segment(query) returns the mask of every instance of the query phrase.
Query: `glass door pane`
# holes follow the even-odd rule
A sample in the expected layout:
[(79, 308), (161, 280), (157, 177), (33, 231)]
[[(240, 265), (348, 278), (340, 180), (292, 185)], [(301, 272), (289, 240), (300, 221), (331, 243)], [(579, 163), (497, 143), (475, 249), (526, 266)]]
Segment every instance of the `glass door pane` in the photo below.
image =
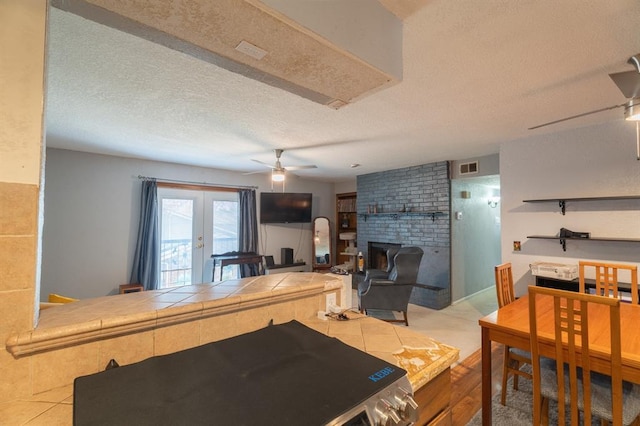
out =
[[(160, 225), (161, 237), (160, 288), (173, 287), (210, 282), (213, 278), (213, 263), (210, 255), (224, 253), (238, 250), (238, 198), (236, 192), (195, 191), (172, 188), (159, 188)], [(239, 278), (238, 266), (226, 266), (223, 271), (223, 279)]]
[(192, 284), (193, 255), (194, 199), (161, 198), (161, 239), (160, 250), (161, 288), (174, 287)]
[[(234, 251), (238, 251), (239, 246), (238, 241), (238, 198), (236, 193), (228, 192), (213, 192), (205, 194), (205, 226), (204, 230), (205, 240), (205, 247), (210, 248), (209, 252), (205, 251), (205, 255), (217, 254), (221, 254)], [(239, 269), (237, 265), (229, 265), (224, 268), (222, 272), (222, 280), (233, 279), (239, 278)], [(203, 282), (209, 282), (212, 280), (213, 266), (211, 262), (211, 267), (204, 270)]]

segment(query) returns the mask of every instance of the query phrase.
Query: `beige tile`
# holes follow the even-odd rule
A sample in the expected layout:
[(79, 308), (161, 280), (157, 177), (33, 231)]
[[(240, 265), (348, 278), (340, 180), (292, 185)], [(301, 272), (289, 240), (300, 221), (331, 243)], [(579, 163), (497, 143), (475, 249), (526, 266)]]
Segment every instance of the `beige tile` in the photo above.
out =
[(365, 350), (368, 352), (392, 352), (401, 348), (402, 345), (399, 339), (394, 335), (370, 335), (364, 334)]
[(142, 329), (144, 330), (155, 325), (157, 320), (157, 311), (147, 311), (145, 312), (134, 312), (127, 315), (107, 316), (101, 320), (101, 330), (104, 335), (109, 335), (115, 331), (115, 329), (122, 330), (124, 329), (132, 331), (138, 329)]
[(248, 292), (246, 293), (235, 293), (234, 296), (240, 297), (240, 302), (249, 306), (256, 305), (255, 301), (258, 302), (257, 305), (272, 303), (268, 300), (272, 297), (271, 292), (260, 292), (254, 293)]
[(68, 404), (57, 404), (33, 419), (24, 424), (28, 426), (67, 426), (73, 423), (73, 406)]
[(202, 302), (203, 312), (203, 316), (219, 313), (227, 312), (231, 310), (235, 311), (240, 309), (240, 297), (233, 296), (229, 296), (222, 299), (216, 299)]
[(147, 300), (139, 305), (141, 309), (149, 311), (155, 311), (160, 310), (171, 307), (175, 304), (172, 302), (159, 302), (152, 300)]
[[(25, 398), (31, 396), (31, 359), (28, 357), (16, 359), (6, 351), (2, 350), (0, 354), (0, 401), (5, 401), (17, 398)], [(0, 419), (4, 418), (0, 413)]]
[(155, 302), (164, 303), (175, 303), (180, 302), (190, 297), (190, 294), (188, 293), (169, 292), (169, 293), (160, 294), (151, 299)]
[(380, 352), (372, 351), (367, 353), (369, 353), (369, 354), (385, 361), (389, 363), (394, 365), (398, 365), (397, 361), (391, 353), (385, 352)]
[(425, 348), (429, 349), (440, 348), (454, 348), (451, 346), (443, 343), (433, 339), (431, 337), (422, 335), (415, 336), (417, 337), (400, 336), (400, 339), (403, 345), (404, 346), (416, 348)]
[(0, 236), (0, 281), (3, 291), (33, 288), (35, 280), (36, 248), (36, 239), (33, 234), (28, 236)]
[[(208, 301), (212, 299), (212, 294), (208, 292), (201, 292), (199, 293), (191, 294), (185, 299), (181, 302), (179, 303), (199, 303)], [(218, 294), (218, 297), (220, 297), (224, 298), (228, 296), (227, 294)]]
[(11, 401), (13, 402), (0, 403), (0, 420), (3, 425), (22, 425), (37, 417), (44, 412), (54, 407), (56, 404), (52, 403), (40, 402), (18, 401)]
[(231, 313), (222, 315), (204, 318), (200, 321), (200, 344), (204, 344), (221, 340), (241, 334), (238, 323), (238, 313)]
[(24, 332), (32, 329), (34, 320), (34, 300), (35, 296), (34, 289), (20, 289), (22, 290), (5, 291), (0, 292), (0, 336), (6, 337), (13, 332)]
[(346, 344), (362, 351), (366, 350), (365, 349), (364, 340), (362, 335), (350, 334), (338, 334), (333, 336), (341, 341)]
[(201, 292), (203, 289), (203, 285), (202, 284), (200, 285), (190, 285), (178, 287), (170, 289), (169, 289), (168, 293), (189, 293), (193, 294)]
[(203, 311), (203, 307), (202, 303), (183, 304), (175, 303), (167, 308), (157, 310), (156, 314), (158, 326), (189, 320), (196, 321), (200, 319)]
[(154, 334), (153, 329), (145, 332), (141, 332), (104, 340), (100, 342), (100, 346), (98, 358), (98, 364), (103, 370), (111, 359), (115, 359), (119, 365), (126, 365), (141, 361), (154, 356)]
[(328, 334), (329, 329), (329, 325), (328, 321), (324, 320), (317, 319), (317, 317), (306, 319), (298, 320), (306, 326), (319, 332), (324, 334)]
[(198, 346), (200, 341), (199, 330), (200, 332), (200, 326), (198, 321), (192, 321), (179, 324), (174, 324), (170, 326), (157, 328), (154, 332), (154, 355), (163, 355)]
[(219, 299), (225, 298), (234, 293), (235, 289), (231, 288), (215, 286), (204, 290), (199, 292), (198, 294), (204, 297), (206, 297), (210, 300)]
[(295, 307), (295, 318), (299, 320), (310, 318), (316, 318), (319, 310), (320, 312), (320, 300), (324, 297), (320, 296), (312, 296), (296, 300)]
[(63, 386), (70, 385), (76, 377), (94, 373), (100, 370), (98, 363), (99, 342), (93, 342), (53, 351), (36, 354), (32, 356), (33, 362), (33, 393), (35, 394)]
[(262, 307), (241, 311), (237, 313), (238, 332), (241, 334), (257, 330), (267, 326), (272, 318), (272, 315), (269, 306), (264, 306)]
[(364, 333), (372, 335), (396, 335), (396, 331), (394, 326), (390, 323), (385, 322), (381, 321), (375, 321), (361, 320), (361, 328)]
[(329, 330), (328, 334), (331, 336), (346, 334), (351, 334), (362, 335), (361, 322), (360, 320), (337, 321), (333, 320), (328, 320), (329, 326)]
[(56, 388), (33, 395), (31, 398), (28, 398), (29, 401), (36, 402), (44, 402), (59, 403), (69, 399), (73, 397), (73, 385), (68, 385)]
[(296, 313), (296, 302), (290, 301), (288, 302), (278, 303), (269, 306), (270, 315), (274, 322), (274, 324), (280, 324), (288, 322), (295, 319)]
[(39, 190), (38, 186), (34, 185), (0, 182), (0, 206), (4, 206), (0, 210), (0, 235), (36, 235), (38, 211), (38, 194)]

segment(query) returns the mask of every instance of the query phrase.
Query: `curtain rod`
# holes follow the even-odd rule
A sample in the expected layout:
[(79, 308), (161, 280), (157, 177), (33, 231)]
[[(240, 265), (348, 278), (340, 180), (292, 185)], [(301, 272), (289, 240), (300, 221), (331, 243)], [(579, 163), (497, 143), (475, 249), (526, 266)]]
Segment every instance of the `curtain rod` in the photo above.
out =
[(201, 182), (180, 180), (159, 178), (138, 175), (138, 179), (148, 180), (151, 179), (155, 179), (160, 182), (168, 182), (188, 184), (218, 187), (232, 188), (241, 189), (259, 189), (259, 186), (246, 186), (236, 185), (220, 184), (205, 182)]

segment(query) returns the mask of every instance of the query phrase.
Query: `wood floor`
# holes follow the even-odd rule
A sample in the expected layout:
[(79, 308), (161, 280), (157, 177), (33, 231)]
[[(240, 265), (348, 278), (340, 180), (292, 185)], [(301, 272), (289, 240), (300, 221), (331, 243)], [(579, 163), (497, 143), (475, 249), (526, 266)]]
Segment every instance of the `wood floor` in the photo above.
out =
[[(451, 397), (452, 417), (452, 422), (453, 426), (465, 426), (469, 421), (481, 407), (481, 379), (482, 375), (481, 356), (481, 350), (478, 350), (464, 360), (452, 369), (451, 375), (452, 379), (452, 393)], [(495, 343), (493, 343), (492, 350), (492, 378), (493, 388), (492, 395), (499, 391), (499, 386), (501, 382), (503, 357), (503, 345)]]

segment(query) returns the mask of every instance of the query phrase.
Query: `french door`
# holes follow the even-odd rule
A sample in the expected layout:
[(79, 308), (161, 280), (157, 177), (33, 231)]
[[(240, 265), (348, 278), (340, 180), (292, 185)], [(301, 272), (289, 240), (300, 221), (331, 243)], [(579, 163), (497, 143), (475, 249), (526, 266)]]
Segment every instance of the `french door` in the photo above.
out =
[[(238, 250), (238, 197), (236, 192), (199, 191), (170, 188), (158, 188), (160, 235), (160, 288), (174, 287), (209, 282), (213, 280), (213, 266), (210, 255)], [(226, 267), (222, 279), (237, 278), (237, 268)]]

